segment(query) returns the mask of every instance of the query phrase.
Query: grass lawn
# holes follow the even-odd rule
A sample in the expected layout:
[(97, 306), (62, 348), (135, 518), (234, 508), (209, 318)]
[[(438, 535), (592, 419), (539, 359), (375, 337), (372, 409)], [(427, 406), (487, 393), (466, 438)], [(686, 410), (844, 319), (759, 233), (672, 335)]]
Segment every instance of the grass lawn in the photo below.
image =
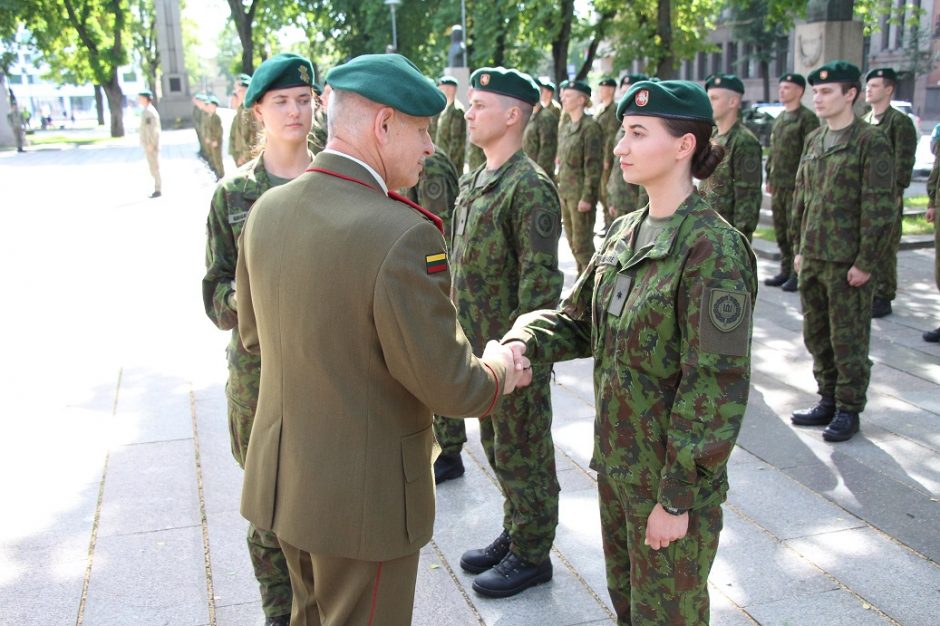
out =
[(31, 134), (28, 139), (28, 144), (32, 146), (37, 146), (55, 144), (63, 144), (86, 145), (111, 141), (112, 137), (78, 137), (63, 133), (56, 133), (44, 134)]
[[(922, 214), (917, 216), (908, 216), (904, 217), (902, 225), (902, 235), (920, 235), (933, 233), (933, 224), (926, 221)], [(773, 228), (769, 226), (758, 226), (753, 237), (772, 242), (776, 242), (776, 239)]]

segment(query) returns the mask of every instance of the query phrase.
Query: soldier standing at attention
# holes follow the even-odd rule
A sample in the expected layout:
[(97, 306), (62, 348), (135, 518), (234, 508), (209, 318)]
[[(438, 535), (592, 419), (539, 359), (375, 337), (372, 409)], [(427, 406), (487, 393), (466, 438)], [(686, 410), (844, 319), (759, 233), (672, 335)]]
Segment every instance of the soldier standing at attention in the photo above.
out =
[[(218, 186), (213, 197), (207, 224), (207, 272), (203, 280), (203, 296), (206, 313), (218, 328), (232, 331), (228, 349), (229, 376), (226, 391), (231, 450), (240, 467), (244, 467), (258, 399), (261, 371), (261, 357), (245, 349), (238, 335), (238, 299), (234, 284), (237, 261), (239, 236), (255, 201), (268, 189), (284, 184), (302, 174), (313, 159), (306, 147), (306, 137), (312, 121), (311, 63), (308, 59), (292, 54), (280, 54), (267, 59), (259, 67), (244, 97), (245, 109), (259, 118), (264, 134), (264, 149), (259, 155)], [(288, 625), (290, 618), (292, 594), (287, 564), (275, 534), (249, 524), (247, 539), (248, 551), (259, 587), (267, 625)]]
[(466, 121), (464, 117), (465, 111), (462, 105), (455, 98), (458, 82), (453, 76), (442, 76), (438, 82), (438, 87), (447, 99), (447, 104), (438, 119), (438, 126), (435, 142), (448, 156), (459, 174), (463, 173), (466, 145)]
[(735, 74), (718, 74), (711, 75), (706, 81), (706, 88), (713, 110), (717, 128), (715, 142), (725, 147), (725, 157), (711, 177), (702, 183), (701, 188), (708, 198), (710, 206), (750, 240), (758, 224), (762, 199), (761, 188), (761, 168), (762, 152), (759, 140), (740, 122), (740, 105), (745, 89), (740, 79)]
[[(540, 92), (533, 78), (512, 68), (479, 68), (470, 78), (474, 90), (467, 116), (471, 140), (485, 151), (486, 165), (463, 179), (455, 212), (452, 244), (453, 298), (460, 322), (476, 354), (482, 354), (488, 338), (505, 335), (521, 312), (557, 306), (564, 279), (558, 268), (558, 244), (561, 228), (560, 207), (556, 189), (550, 179), (521, 149), (524, 130)], [(477, 575), (472, 588), (483, 596), (508, 597), (552, 578), (552, 564), (549, 556), (558, 520), (558, 486), (551, 426), (550, 364), (534, 367), (532, 385), (516, 393), (487, 419), (480, 421), (481, 443), (505, 498), (499, 536), (488, 546), (463, 553), (460, 567)], [(467, 440), (464, 432), (461, 438), (442, 440), (443, 458), (454, 455), (452, 443), (456, 443), (456, 457), (459, 462), (459, 444)]]
[(449, 295), (451, 280), (440, 220), (389, 189), (413, 187), (433, 146), (427, 131), (431, 116), (443, 110), (446, 98), (404, 57), (393, 53), (360, 56), (330, 71), (329, 142), (304, 175), (263, 195), (255, 204), (243, 230), (236, 272), (239, 332), (246, 349), (264, 356), (258, 404), (246, 459), (241, 511), (255, 526), (274, 531), (287, 559), (293, 592), (293, 624), (374, 624), (405, 626), (411, 622), (419, 551), (431, 538), (434, 522), (434, 487), (432, 469), (432, 413), (485, 416), (504, 394), (532, 379), (528, 361), (493, 341), (478, 359), (460, 327)]
[(728, 483), (726, 467), (744, 416), (749, 392), (752, 313), (757, 290), (756, 260), (743, 234), (728, 225), (694, 189), (692, 177), (706, 180), (722, 157), (723, 147), (710, 144), (713, 120), (708, 98), (700, 86), (688, 81), (637, 82), (617, 106), (626, 134), (614, 149), (625, 179), (649, 191), (649, 207), (615, 220), (603, 244), (559, 309), (523, 314), (502, 341), (537, 364), (593, 356), (596, 411), (594, 446), (591, 468), (596, 469), (608, 589), (620, 624), (708, 624), (709, 617), (708, 575), (717, 550)]
[(614, 99), (614, 94), (618, 84), (613, 77), (606, 77), (598, 83), (597, 94), (597, 104), (593, 117), (601, 127), (603, 140), (603, 165), (599, 190), (599, 196), (605, 227), (600, 236), (604, 235), (612, 220), (608, 210), (608, 202), (606, 188), (606, 183), (610, 176), (613, 154), (614, 140), (620, 126), (616, 117), (616, 103)]
[(827, 425), (822, 438), (832, 442), (849, 440), (859, 429), (859, 415), (865, 407), (871, 364), (868, 358), (873, 290), (872, 273), (890, 244), (886, 236), (896, 219), (895, 168), (888, 136), (855, 116), (853, 106), (861, 91), (859, 68), (844, 61), (832, 61), (807, 76), (814, 92), (813, 103), (817, 114), (826, 124), (808, 136), (796, 180), (790, 230), (804, 319), (804, 342), (813, 359), (813, 370), (820, 399), (812, 408), (793, 412), (791, 422), (798, 426)]
[[(607, 212), (611, 219), (618, 217), (642, 208), (647, 204), (648, 198), (644, 190), (638, 185), (628, 183), (624, 180), (623, 173), (615, 159), (614, 166), (611, 167), (606, 183), (607, 203)], [(626, 74), (621, 78), (616, 96), (618, 102), (629, 89), (632, 84), (649, 78), (644, 74)], [(617, 131), (614, 137), (613, 146), (617, 145), (625, 134), (625, 130), (618, 124)]]
[(584, 112), (590, 104), (591, 87), (583, 81), (571, 81), (562, 93), (562, 110), (569, 116), (567, 121), (563, 121), (559, 131), (558, 170), (558, 189), (561, 199), (564, 230), (576, 262), (579, 275), (586, 267), (594, 251), (594, 224), (602, 170), (603, 132), (599, 124)]
[(200, 159), (206, 160), (206, 154), (204, 149), (203, 130), (204, 113), (203, 106), (204, 95), (196, 93), (192, 99), (193, 106), (192, 115), (192, 121), (194, 130), (197, 136), (198, 149), (197, 154)]
[(161, 196), (162, 185), (159, 167), (159, 144), (161, 129), (161, 124), (159, 114), (152, 103), (153, 95), (150, 90), (144, 90), (138, 93), (138, 102), (142, 109), (139, 131), (141, 145), (144, 149), (150, 173), (154, 181), (154, 189), (149, 198), (157, 198)]
[[(927, 182), (928, 207), (926, 213), (926, 220), (934, 225), (935, 245), (935, 280), (938, 290), (940, 290), (940, 225), (937, 220), (937, 208), (940, 204), (940, 158), (937, 158), (939, 144), (933, 143), (932, 148), (935, 158), (934, 163)], [(940, 342), (940, 327), (933, 330), (925, 331), (922, 336), (925, 342), (936, 343)]]
[(558, 130), (561, 108), (554, 100), (555, 86), (550, 80), (539, 81), (540, 91), (540, 100), (528, 122), (523, 137), (523, 147), (527, 156), (538, 164), (549, 176), (554, 181), (555, 179), (555, 161), (557, 153), (558, 139)]
[(250, 84), (251, 77), (246, 74), (240, 74), (236, 81), (235, 88), (236, 110), (231, 124), (229, 140), (229, 153), (239, 168), (253, 158), (253, 153), (257, 143), (259, 130), (253, 113), (243, 105), (247, 89)]
[(763, 282), (767, 286), (781, 287), (784, 291), (795, 292), (798, 288), (797, 274), (793, 267), (793, 254), (789, 236), (792, 201), (796, 175), (806, 137), (819, 126), (819, 121), (815, 114), (800, 103), (807, 84), (804, 76), (794, 73), (787, 73), (780, 77), (778, 90), (779, 98), (785, 109), (775, 120), (771, 131), (769, 157), (766, 165), (767, 191), (771, 194), (775, 236), (781, 253), (781, 272)]
[(218, 181), (224, 176), (224, 168), (222, 160), (222, 152), (223, 130), (221, 119), (217, 113), (217, 109), (220, 103), (217, 97), (213, 95), (208, 97), (204, 130), (204, 137), (210, 166)]
[(896, 91), (897, 75), (892, 68), (875, 68), (866, 74), (865, 98), (872, 108), (864, 117), (865, 121), (880, 128), (886, 135), (891, 146), (894, 162), (895, 193), (897, 216), (887, 236), (889, 240), (885, 258), (874, 267), (874, 294), (872, 308), (872, 318), (880, 318), (890, 314), (897, 289), (897, 254), (902, 234), (903, 202), (904, 191), (910, 185), (918, 139), (918, 131), (909, 117), (890, 105)]

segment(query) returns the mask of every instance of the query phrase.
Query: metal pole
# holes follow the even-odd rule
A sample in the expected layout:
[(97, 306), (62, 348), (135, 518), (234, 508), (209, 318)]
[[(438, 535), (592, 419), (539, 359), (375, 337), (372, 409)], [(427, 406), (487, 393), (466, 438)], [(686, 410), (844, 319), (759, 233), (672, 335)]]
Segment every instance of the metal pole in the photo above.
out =
[(398, 50), (397, 45), (396, 15), (395, 6), (396, 5), (392, 4), (390, 5), (392, 21), (393, 47), (397, 53)]
[(463, 29), (463, 59), (464, 67), (468, 67), (467, 56), (467, 46), (468, 36), (466, 24), (466, 17), (465, 0), (461, 0), (461, 25)]

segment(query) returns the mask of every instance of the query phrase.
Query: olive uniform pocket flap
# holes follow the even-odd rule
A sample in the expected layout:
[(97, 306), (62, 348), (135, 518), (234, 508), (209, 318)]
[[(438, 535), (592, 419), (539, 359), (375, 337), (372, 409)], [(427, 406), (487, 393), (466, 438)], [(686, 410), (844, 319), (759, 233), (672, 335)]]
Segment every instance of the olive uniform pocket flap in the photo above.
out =
[(701, 351), (731, 356), (748, 356), (751, 331), (751, 295), (748, 291), (722, 288), (706, 288), (703, 293), (701, 307), (699, 325), (700, 347)]

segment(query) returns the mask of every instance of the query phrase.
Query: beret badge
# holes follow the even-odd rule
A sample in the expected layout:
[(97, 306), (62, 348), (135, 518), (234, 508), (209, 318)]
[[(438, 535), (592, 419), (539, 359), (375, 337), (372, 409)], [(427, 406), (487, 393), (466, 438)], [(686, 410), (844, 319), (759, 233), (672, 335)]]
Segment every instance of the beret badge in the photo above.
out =
[(824, 80), (828, 78), (828, 71), (824, 70), (821, 72), (820, 73), (820, 78)]
[(299, 74), (301, 79), (304, 83), (311, 84), (311, 79), (309, 73), (305, 65), (299, 65)]
[(647, 105), (649, 101), (649, 94), (648, 90), (644, 89), (637, 93), (635, 100), (636, 106), (643, 107)]
[(480, 76), (480, 83), (483, 87), (484, 86), (488, 85), (490, 81), (490, 74), (486, 73), (485, 73)]

